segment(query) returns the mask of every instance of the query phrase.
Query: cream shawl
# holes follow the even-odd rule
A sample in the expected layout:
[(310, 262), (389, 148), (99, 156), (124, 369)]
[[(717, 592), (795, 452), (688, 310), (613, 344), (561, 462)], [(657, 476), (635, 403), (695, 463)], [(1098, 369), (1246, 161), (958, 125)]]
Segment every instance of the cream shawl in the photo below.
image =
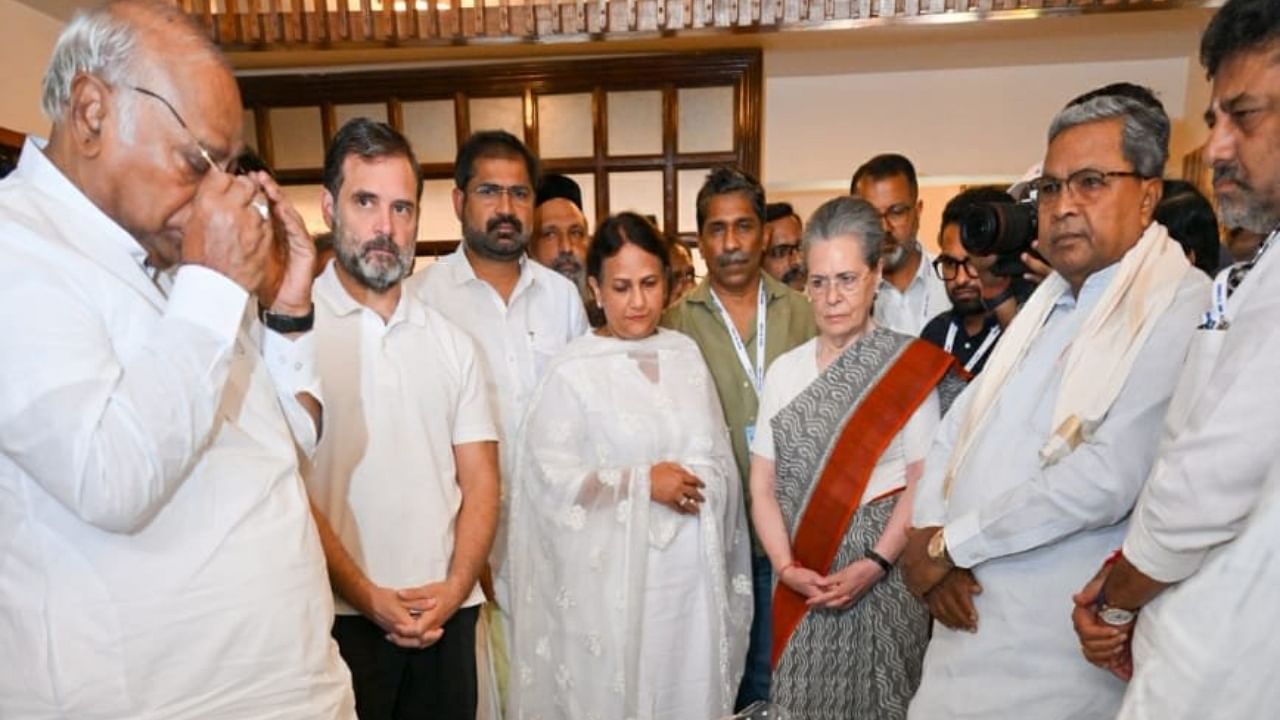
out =
[[(1090, 439), (1119, 394), (1137, 356), (1158, 319), (1171, 304), (1184, 276), (1191, 268), (1180, 246), (1172, 240), (1164, 226), (1152, 221), (1138, 241), (1120, 261), (1116, 275), (1083, 324), (1068, 349), (1051, 425), (1054, 429), (1040, 452), (1043, 467), (1050, 466)], [(978, 379), (975, 394), (949, 460), (945, 478), (945, 491), (949, 494), (951, 482), (986, 423), (997, 396), (1044, 325), (1062, 293), (1071, 291), (1067, 281), (1054, 272), (1039, 286), (1010, 325)]]

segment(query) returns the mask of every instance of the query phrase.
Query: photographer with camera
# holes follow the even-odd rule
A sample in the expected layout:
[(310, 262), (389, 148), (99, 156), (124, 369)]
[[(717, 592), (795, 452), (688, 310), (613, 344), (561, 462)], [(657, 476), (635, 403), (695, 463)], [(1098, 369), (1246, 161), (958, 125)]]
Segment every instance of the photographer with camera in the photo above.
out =
[[(931, 262), (934, 273), (944, 284), (952, 307), (931, 319), (921, 333), (921, 338), (942, 348), (954, 356), (967, 373), (975, 375), (981, 371), (1005, 324), (998, 321), (994, 309), (1001, 307), (1011, 307), (1015, 313), (1017, 302), (1010, 291), (1013, 285), (1011, 278), (992, 274), (989, 269), (995, 258), (970, 255), (961, 238), (962, 221), (968, 212), (981, 205), (996, 203), (1011, 203), (1012, 199), (1007, 193), (991, 187), (975, 187), (963, 191), (948, 202), (943, 211), (939, 240), (940, 254)], [(980, 270), (978, 264), (982, 260), (986, 269)]]
[[(918, 485), (911, 530), (900, 562), (908, 588), (927, 602), (936, 622), (910, 718), (1059, 719), (1112, 716), (1125, 690), (1118, 678), (1084, 661), (1062, 601), (1123, 538), (1129, 514), (1153, 462), (1166, 409), (1194, 329), (1204, 309), (1208, 284), (1153, 216), (1161, 194), (1170, 125), (1165, 112), (1129, 97), (1104, 95), (1064, 108), (1052, 122), (1042, 176), (1034, 180), (1039, 246), (1053, 268), (1022, 307), (993, 351), (981, 376), (968, 387), (944, 419)], [(993, 254), (1007, 254), (1007, 246), (997, 245)]]

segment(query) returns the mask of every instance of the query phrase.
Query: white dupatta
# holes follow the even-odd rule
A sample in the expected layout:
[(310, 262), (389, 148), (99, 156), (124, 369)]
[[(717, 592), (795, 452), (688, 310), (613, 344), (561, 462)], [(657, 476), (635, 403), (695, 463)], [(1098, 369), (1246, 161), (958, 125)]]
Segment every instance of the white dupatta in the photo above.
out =
[[(710, 685), (688, 718), (716, 718), (729, 713), (743, 668), (751, 614), (750, 549), (740, 483), (716, 391), (697, 345), (680, 333), (662, 330), (645, 340), (627, 341), (588, 335), (573, 342), (551, 364), (529, 407), (520, 435), (510, 517), (509, 551), (513, 593), (509, 717), (516, 719), (607, 720), (648, 717), (638, 686), (643, 642), (655, 632), (679, 632), (678, 641), (708, 653)], [(687, 523), (695, 523), (692, 556), (662, 559), (700, 565), (696, 590), (710, 599), (705, 626), (657, 628), (644, 624), (650, 555), (664, 552)], [(649, 468), (662, 460), (679, 463), (703, 480), (706, 501), (696, 519), (650, 501)]]
[[(1040, 452), (1042, 467), (1050, 466), (1090, 439), (1119, 394), (1137, 356), (1158, 320), (1172, 303), (1185, 274), (1191, 267), (1179, 245), (1171, 239), (1165, 227), (1153, 220), (1135, 245), (1120, 260), (1116, 276), (1085, 320), (1068, 350), (1051, 425), (1053, 430)], [(1060, 295), (1071, 290), (1066, 280), (1055, 272), (1041, 283), (1006, 331), (976, 383), (975, 394), (949, 460), (945, 476), (944, 493), (949, 493), (952, 481), (987, 420), (999, 392), (1045, 324)]]

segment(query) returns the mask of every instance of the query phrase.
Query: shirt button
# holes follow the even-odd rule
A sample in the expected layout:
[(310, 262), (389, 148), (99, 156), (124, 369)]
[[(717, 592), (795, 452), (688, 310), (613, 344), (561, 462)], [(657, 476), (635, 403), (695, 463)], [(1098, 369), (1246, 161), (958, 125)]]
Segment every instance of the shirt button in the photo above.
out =
[(303, 367), (302, 363), (299, 362), (294, 364), (294, 370), (297, 371), (301, 371)]

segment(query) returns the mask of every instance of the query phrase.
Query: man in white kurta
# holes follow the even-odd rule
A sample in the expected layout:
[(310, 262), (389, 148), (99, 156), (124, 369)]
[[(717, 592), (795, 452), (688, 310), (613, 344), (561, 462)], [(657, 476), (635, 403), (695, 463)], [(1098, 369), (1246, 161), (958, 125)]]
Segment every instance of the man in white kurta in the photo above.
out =
[[(938, 618), (909, 717), (924, 720), (955, 718), (1060, 720), (1109, 717), (1118, 706), (1124, 686), (1116, 677), (1083, 661), (1071, 626), (1069, 597), (1082, 570), (1088, 573), (1117, 543), (1152, 462), (1168, 402), (1192, 331), (1204, 311), (1207, 282), (1190, 268), (1162, 227), (1151, 222), (1164, 153), (1150, 153), (1143, 167), (1125, 171), (1124, 123), (1167, 139), (1168, 120), (1129, 100), (1103, 100), (1065, 111), (1055, 123), (1041, 182), (1040, 217), (1043, 243), (1056, 270), (1018, 316), (984, 374), (963, 394), (946, 417), (919, 484), (913, 521), (916, 531), (904, 556), (909, 586), (918, 589), (921, 566), (949, 568), (942, 582), (921, 588)], [(949, 577), (970, 572), (982, 591), (970, 597), (976, 622), (955, 622), (939, 610), (937, 593), (950, 592)], [(1085, 430), (1063, 434), (1057, 409), (1105, 385), (1116, 390), (1101, 408), (1075, 415)], [(1106, 182), (1076, 174), (1088, 169), (1119, 173)], [(1080, 362), (1102, 363), (1096, 372), (1076, 375)], [(922, 535), (933, 541), (924, 558)]]
[[(1169, 413), (1166, 440), (1138, 503), (1120, 557), (1106, 571), (1100, 600), (1096, 581), (1085, 590), (1075, 619), (1086, 648), (1090, 631), (1108, 631), (1091, 607), (1099, 601), (1124, 610), (1139, 610), (1137, 626), (1111, 630), (1132, 635), (1132, 677), (1120, 718), (1266, 717), (1276, 712), (1275, 686), (1266, 678), (1280, 659), (1275, 653), (1274, 557), (1277, 519), (1273, 482), (1266, 480), (1280, 442), (1280, 424), (1274, 421), (1280, 388), (1274, 379), (1280, 371), (1280, 265), (1275, 228), (1280, 224), (1280, 148), (1274, 143), (1280, 123), (1273, 110), (1241, 112), (1264, 102), (1269, 109), (1280, 100), (1280, 10), (1273, 2), (1231, 0), (1212, 20), (1202, 41), (1202, 58), (1213, 82), (1206, 160), (1213, 164), (1217, 199), (1224, 222), (1269, 235), (1255, 257), (1222, 272), (1214, 283), (1214, 303), (1195, 339)], [(1125, 651), (1103, 664), (1126, 668), (1130, 661)]]
[[(456, 251), (430, 266), (410, 280), (411, 287), (425, 303), (468, 332), (476, 342), (487, 368), (488, 388), (500, 425), (500, 454), (505, 502), (514, 467), (514, 442), (529, 401), (551, 358), (590, 328), (577, 287), (556, 272), (527, 258), (525, 252), (533, 227), (533, 189), (537, 174), (536, 161), (517, 139), (503, 132), (477, 133), (458, 152), (457, 166), (469, 169), (454, 192), (456, 207), (465, 238)], [(506, 545), (505, 522), (501, 519), (491, 558), (497, 604), (505, 613), (509, 592), (504, 564)], [(490, 188), (497, 188), (495, 197), (489, 197)]]
[[(321, 550), (297, 468), (295, 437), (307, 452), (317, 436), (297, 394), (317, 395), (310, 335), (293, 339), (262, 327), (248, 288), (260, 281), (270, 234), (267, 206), (253, 207), (254, 184), (205, 165), (172, 165), (197, 136), (217, 163), (238, 146), (241, 109), (233, 78), (195, 27), (128, 3), (73, 21), (56, 53), (96, 43), (104, 26), (135, 36), (138, 63), (151, 67), (150, 87), (192, 118), (188, 135), (158, 100), (119, 90), (105, 95), (100, 81), (82, 74), (56, 109), (51, 142), (28, 140), (18, 168), (0, 189), (0, 482), (0, 717), (156, 720), (354, 718), (349, 678), (328, 632), (333, 610)], [(290, 257), (290, 277), (278, 298), (310, 304), (309, 255)], [(133, 146), (119, 135), (120, 104), (134, 102)], [(137, 205), (103, 192), (102, 182), (123, 190)], [(113, 167), (107, 159), (123, 151), (127, 162)], [(121, 59), (108, 52), (95, 56), (109, 65)], [(277, 201), (276, 219), (293, 211)], [(179, 90), (171, 76), (200, 92)], [(177, 260), (176, 272), (155, 270)]]

